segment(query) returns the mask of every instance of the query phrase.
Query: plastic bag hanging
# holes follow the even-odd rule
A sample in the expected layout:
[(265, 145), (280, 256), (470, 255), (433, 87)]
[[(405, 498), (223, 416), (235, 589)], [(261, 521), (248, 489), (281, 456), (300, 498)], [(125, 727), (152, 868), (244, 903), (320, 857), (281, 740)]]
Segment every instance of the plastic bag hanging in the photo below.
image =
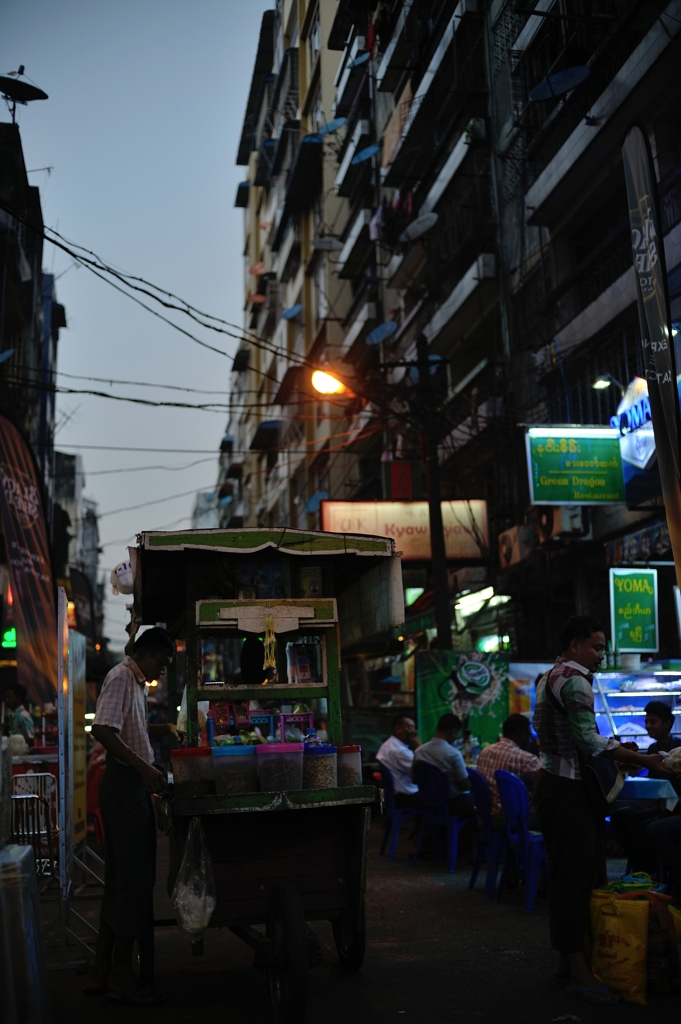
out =
[(263, 668), (266, 670), (276, 670), (276, 649), (277, 645), (274, 627), (274, 618), (271, 613), (266, 615), (265, 624), (264, 653), (264, 661)]
[(178, 922), (183, 933), (195, 945), (199, 943), (210, 920), (216, 904), (216, 890), (212, 864), (205, 835), (199, 817), (193, 817), (190, 822), (184, 853), (171, 898)]

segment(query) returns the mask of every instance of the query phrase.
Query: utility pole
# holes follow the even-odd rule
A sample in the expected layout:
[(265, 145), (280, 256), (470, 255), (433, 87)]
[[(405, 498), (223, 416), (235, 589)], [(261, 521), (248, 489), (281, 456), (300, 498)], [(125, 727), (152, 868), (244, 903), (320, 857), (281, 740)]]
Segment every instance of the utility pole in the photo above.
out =
[(426, 469), (426, 475), (431, 544), (431, 566), (434, 594), (434, 609), (437, 632), (437, 649), (452, 650), (451, 620), (444, 531), (441, 503), (441, 487), (437, 440), (429, 422), (430, 411), (435, 405), (432, 393), (431, 364), (429, 359), (428, 344), (425, 334), (420, 333), (416, 339), (418, 372), (422, 406), (420, 415), (423, 456)]

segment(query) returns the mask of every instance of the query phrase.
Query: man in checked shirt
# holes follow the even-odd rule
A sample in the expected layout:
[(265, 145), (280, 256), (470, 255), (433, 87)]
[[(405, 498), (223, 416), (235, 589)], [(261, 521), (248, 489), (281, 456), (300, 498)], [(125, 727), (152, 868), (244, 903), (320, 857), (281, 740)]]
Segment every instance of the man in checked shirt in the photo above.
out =
[(144, 940), (153, 934), (153, 893), (156, 863), (156, 830), (151, 794), (164, 792), (166, 784), (164, 775), (154, 767), (150, 736), (172, 735), (178, 738), (176, 727), (169, 723), (153, 726), (147, 724), (146, 681), (158, 680), (169, 667), (175, 654), (174, 641), (164, 629), (155, 626), (142, 634), (133, 645), (132, 653), (108, 673), (98, 700), (91, 733), (107, 751), (106, 768), (100, 784), (99, 799), (105, 834), (105, 881), (96, 959), (92, 986), (84, 991), (89, 995), (106, 994), (107, 1000), (130, 1005), (149, 1005), (161, 1001), (154, 991), (139, 983), (131, 969), (134, 940)]
[(583, 780), (580, 761), (597, 756), (646, 767), (666, 774), (662, 756), (639, 754), (634, 744), (621, 745), (618, 739), (599, 735), (594, 713), (593, 674), (600, 667), (606, 647), (603, 626), (590, 616), (572, 616), (562, 627), (560, 639), (562, 652), (552, 669), (541, 678), (537, 687), (534, 726), (538, 736), (542, 766), (538, 773), (535, 791), (535, 802), (547, 851), (549, 891), (549, 920), (551, 944), (560, 955), (558, 976), (570, 979), (568, 991), (593, 1004), (608, 1005), (618, 1002), (617, 998), (592, 975), (584, 953), (584, 936), (588, 924), (591, 891), (607, 881), (602, 818), (594, 808)]

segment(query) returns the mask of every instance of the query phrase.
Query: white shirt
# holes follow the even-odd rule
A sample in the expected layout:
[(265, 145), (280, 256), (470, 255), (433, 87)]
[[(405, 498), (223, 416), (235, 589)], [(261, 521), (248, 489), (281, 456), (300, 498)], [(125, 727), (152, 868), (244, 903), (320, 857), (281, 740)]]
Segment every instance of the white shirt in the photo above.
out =
[(402, 741), (395, 736), (390, 736), (382, 745), (377, 754), (377, 760), (389, 768), (393, 776), (395, 793), (400, 794), (418, 794), (418, 786), (412, 781), (411, 772), (414, 759), (414, 752)]
[(459, 784), (468, 782), (468, 775), (464, 760), (460, 751), (442, 738), (436, 737), (416, 749), (414, 759), (415, 763), (423, 761), (436, 767), (449, 779), (450, 797), (460, 796), (464, 791)]

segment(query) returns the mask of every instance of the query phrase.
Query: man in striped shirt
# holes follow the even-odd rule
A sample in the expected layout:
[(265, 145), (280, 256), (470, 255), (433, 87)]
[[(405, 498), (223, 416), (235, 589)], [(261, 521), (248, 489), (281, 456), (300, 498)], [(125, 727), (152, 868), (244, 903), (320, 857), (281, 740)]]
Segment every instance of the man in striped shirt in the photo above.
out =
[(584, 937), (588, 922), (591, 890), (607, 881), (602, 819), (592, 803), (583, 779), (580, 762), (596, 756), (664, 771), (664, 762), (659, 754), (643, 755), (612, 737), (600, 736), (595, 720), (592, 681), (605, 653), (605, 637), (601, 624), (587, 616), (574, 616), (565, 623), (560, 636), (562, 653), (551, 670), (542, 677), (537, 687), (534, 727), (538, 735), (542, 764), (535, 789), (535, 802), (547, 851), (549, 882), (549, 921), (552, 947), (559, 952), (561, 960), (559, 975), (570, 979), (569, 990), (591, 1004), (610, 1005), (619, 1000), (592, 975), (583, 950)]

